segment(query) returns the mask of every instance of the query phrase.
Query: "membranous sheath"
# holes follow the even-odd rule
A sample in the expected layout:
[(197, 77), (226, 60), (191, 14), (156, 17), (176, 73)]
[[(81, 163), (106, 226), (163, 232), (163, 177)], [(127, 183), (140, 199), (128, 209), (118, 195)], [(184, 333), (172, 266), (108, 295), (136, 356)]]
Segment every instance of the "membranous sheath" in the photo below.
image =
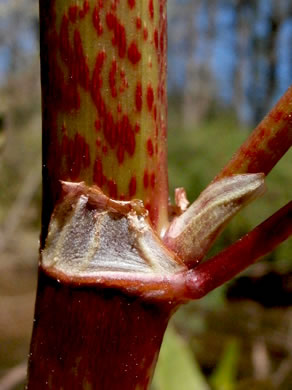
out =
[(180, 189), (176, 194), (176, 207), (178, 211), (165, 235), (162, 239), (152, 227), (148, 214), (141, 200), (120, 201), (109, 198), (97, 185), (89, 187), (84, 183), (62, 182), (63, 197), (56, 207), (51, 218), (45, 246), (41, 254), (41, 266), (45, 272), (63, 282), (121, 289), (127, 293), (136, 294), (154, 299), (184, 299), (190, 295), (186, 280), (182, 275), (186, 273), (198, 263), (202, 256), (229, 219), (244, 205), (262, 193), (264, 188), (263, 174), (251, 174), (249, 175), (239, 175), (223, 179), (210, 185), (189, 208), (184, 190)]
[(192, 267), (201, 261), (214, 241), (232, 217), (241, 209), (253, 200), (261, 195), (265, 189), (264, 182), (264, 175), (260, 173), (256, 174), (249, 174), (235, 175), (221, 179), (212, 183), (205, 189), (194, 203), (183, 213), (174, 218), (167, 231), (163, 239), (166, 246), (178, 254), (183, 261), (190, 267)]
[(144, 207), (143, 202), (139, 200), (119, 201), (111, 199), (107, 196), (96, 186), (90, 187), (82, 183), (76, 183), (62, 182), (63, 192), (63, 198), (56, 207), (51, 218), (45, 246), (41, 254), (41, 265), (46, 272), (55, 275), (60, 279), (83, 280), (83, 282), (94, 279), (98, 285), (98, 280), (107, 281), (109, 287), (115, 286), (121, 280), (121, 273), (125, 279), (134, 276), (141, 281), (152, 276), (164, 278), (187, 269), (179, 257), (167, 248), (154, 230), (148, 217), (148, 212)]

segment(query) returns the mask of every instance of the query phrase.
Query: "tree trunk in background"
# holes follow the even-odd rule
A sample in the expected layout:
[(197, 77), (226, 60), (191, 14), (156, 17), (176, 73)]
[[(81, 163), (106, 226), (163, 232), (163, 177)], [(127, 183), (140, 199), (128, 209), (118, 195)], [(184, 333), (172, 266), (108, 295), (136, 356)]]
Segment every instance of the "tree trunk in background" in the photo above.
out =
[[(214, 81), (209, 67), (212, 48), (211, 42), (214, 35), (214, 17), (216, 10), (217, 2), (203, 2), (198, 1), (190, 3), (185, 18), (189, 24), (187, 28), (189, 39), (189, 49), (187, 55), (186, 78), (183, 99), (183, 123), (185, 127), (189, 129), (200, 123), (207, 115), (213, 102), (214, 96)], [(208, 24), (207, 31), (200, 31), (200, 24), (197, 18), (202, 7), (207, 7), (208, 19)], [(200, 45), (203, 41), (204, 48)], [(198, 49), (200, 52), (198, 55)]]

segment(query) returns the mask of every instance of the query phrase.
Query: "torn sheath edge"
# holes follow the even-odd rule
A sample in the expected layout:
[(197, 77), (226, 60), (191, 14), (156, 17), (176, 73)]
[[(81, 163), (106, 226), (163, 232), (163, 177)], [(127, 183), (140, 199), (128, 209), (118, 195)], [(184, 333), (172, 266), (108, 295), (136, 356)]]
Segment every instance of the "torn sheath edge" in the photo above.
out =
[(44, 248), (41, 252), (41, 267), (45, 273), (62, 283), (73, 285), (77, 287), (116, 288), (133, 295), (156, 300), (180, 300), (183, 287), (183, 273), (188, 270), (178, 256), (165, 247), (159, 236), (154, 232), (148, 219), (148, 212), (144, 207), (142, 201), (136, 200), (122, 202), (110, 199), (97, 187), (89, 187), (82, 183), (74, 183), (62, 182), (64, 196), (55, 209), (52, 215)]

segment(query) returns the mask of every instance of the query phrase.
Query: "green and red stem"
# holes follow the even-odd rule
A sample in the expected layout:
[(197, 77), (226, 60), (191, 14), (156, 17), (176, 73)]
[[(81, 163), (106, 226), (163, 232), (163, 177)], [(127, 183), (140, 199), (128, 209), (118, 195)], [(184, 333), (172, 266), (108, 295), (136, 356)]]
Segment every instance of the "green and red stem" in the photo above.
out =
[(72, 181), (85, 181), (87, 185), (95, 184), (112, 198), (122, 200), (134, 198), (142, 199), (150, 214), (153, 225), (160, 231), (167, 219), (168, 190), (166, 152), (166, 114), (167, 108), (166, 83), (166, 0), (150, 0), (144, 1), (128, 0), (122, 1), (90, 0), (79, 1), (67, 0), (40, 0), (40, 7), (43, 113), (43, 154), (44, 192), (43, 225), (45, 238), (48, 223), (56, 201), (60, 195), (59, 180)]

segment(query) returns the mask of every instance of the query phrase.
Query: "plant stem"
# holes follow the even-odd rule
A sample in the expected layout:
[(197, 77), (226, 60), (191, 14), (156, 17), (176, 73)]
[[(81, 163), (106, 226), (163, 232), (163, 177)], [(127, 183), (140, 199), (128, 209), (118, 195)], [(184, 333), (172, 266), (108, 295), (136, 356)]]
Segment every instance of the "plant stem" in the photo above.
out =
[(147, 389), (150, 382), (166, 326), (173, 307), (167, 304), (154, 304), (137, 298), (124, 295), (117, 290), (96, 290), (92, 288), (66, 286), (51, 278), (41, 273), (39, 280), (39, 286), (36, 310), (39, 315), (36, 319), (35, 330), (33, 334), (28, 388), (32, 390), (47, 389), (68, 389), (72, 390), (89, 389), (109, 389), (114, 390)]
[(88, 185), (95, 183), (112, 198), (123, 200), (133, 198), (140, 198), (149, 210), (152, 223), (160, 231), (167, 220), (168, 187), (166, 157), (166, 0), (132, 1), (106, 1), (40, 0), (40, 9), (43, 112), (43, 171), (44, 183), (43, 234), (45, 238), (48, 222), (56, 201), (60, 195), (59, 180), (72, 181), (85, 181)]
[[(152, 225), (158, 233), (164, 229), (168, 221), (168, 187), (166, 157), (166, 0), (135, 1), (77, 0), (40, 0), (40, 12), (41, 72), (43, 120), (43, 204), (41, 249), (44, 247), (52, 211), (62, 195), (60, 180), (75, 182), (83, 181), (88, 185), (96, 184), (107, 195), (117, 200), (141, 199), (148, 210)], [(29, 365), (27, 389), (77, 389), (122, 390), (147, 389), (153, 372), (162, 339), (173, 305), (158, 303), (154, 304), (143, 298), (128, 297), (119, 290), (99, 289), (94, 286), (66, 285), (46, 275), (40, 266), (34, 325)]]

